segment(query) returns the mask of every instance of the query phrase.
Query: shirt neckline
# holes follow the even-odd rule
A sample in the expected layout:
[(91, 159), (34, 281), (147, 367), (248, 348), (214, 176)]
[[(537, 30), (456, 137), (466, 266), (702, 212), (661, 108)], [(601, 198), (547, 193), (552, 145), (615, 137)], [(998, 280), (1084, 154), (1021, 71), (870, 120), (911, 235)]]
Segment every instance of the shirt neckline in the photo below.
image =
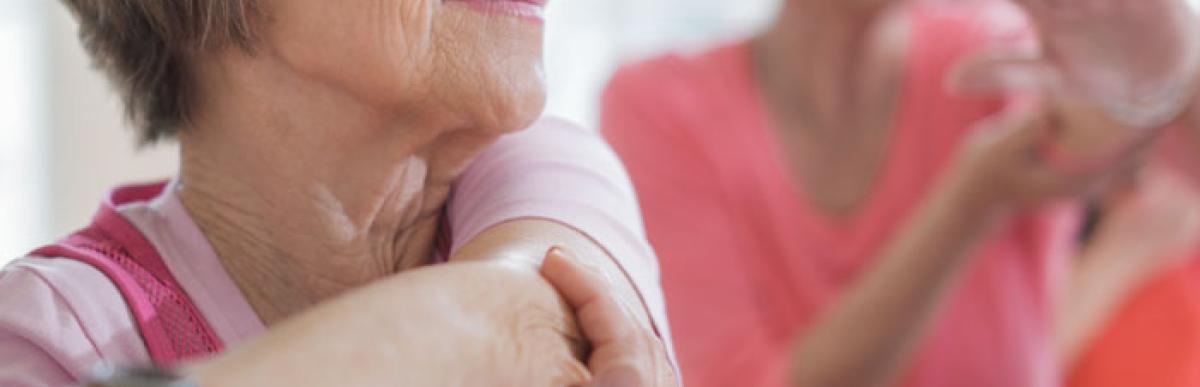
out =
[(230, 276), (211, 245), (177, 196), (179, 181), (171, 180), (157, 197), (148, 201), (134, 202), (118, 206), (117, 211), (139, 229), (159, 253), (168, 269), (209, 323), (219, 338), (229, 347), (260, 335), (266, 330), (264, 324)]

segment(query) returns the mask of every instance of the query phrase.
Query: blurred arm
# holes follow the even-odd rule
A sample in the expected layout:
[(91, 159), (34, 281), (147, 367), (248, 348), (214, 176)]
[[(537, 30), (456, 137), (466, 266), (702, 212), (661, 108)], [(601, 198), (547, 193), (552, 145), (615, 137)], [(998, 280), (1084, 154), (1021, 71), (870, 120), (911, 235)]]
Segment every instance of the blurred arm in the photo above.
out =
[(927, 324), (974, 245), (986, 235), (994, 222), (962, 199), (954, 185), (945, 185), (922, 205), (914, 217), (903, 226), (879, 257), (831, 308), (816, 321), (795, 348), (794, 369), (794, 386), (868, 386), (889, 384), (903, 366), (917, 339), (926, 329)]

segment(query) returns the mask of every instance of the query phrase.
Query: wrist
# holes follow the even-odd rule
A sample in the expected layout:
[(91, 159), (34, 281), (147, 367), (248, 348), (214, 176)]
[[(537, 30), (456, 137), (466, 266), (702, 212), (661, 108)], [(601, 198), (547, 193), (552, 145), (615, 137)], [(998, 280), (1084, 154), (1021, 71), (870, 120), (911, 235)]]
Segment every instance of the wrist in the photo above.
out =
[(946, 183), (933, 195), (933, 199), (940, 202), (953, 213), (958, 214), (967, 219), (977, 219), (983, 221), (993, 217), (1002, 212), (1005, 206), (1002, 196), (997, 188), (991, 186), (992, 182), (979, 173), (973, 173), (973, 168), (961, 168), (950, 175)]

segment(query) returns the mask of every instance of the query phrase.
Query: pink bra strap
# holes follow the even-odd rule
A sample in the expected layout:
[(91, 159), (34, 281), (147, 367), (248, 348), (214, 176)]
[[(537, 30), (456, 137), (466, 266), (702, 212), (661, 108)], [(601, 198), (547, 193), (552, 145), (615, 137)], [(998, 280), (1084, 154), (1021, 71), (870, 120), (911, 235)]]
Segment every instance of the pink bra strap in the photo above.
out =
[(117, 204), (137, 200), (147, 200), (161, 193), (165, 183), (119, 188), (96, 214), (90, 226), (71, 235), (56, 244), (40, 248), (29, 255), (39, 257), (63, 257), (77, 260), (96, 267), (112, 281), (125, 300), (153, 361), (159, 366), (170, 366), (182, 361), (211, 355), (221, 351), (224, 345), (172, 274), (150, 242), (115, 209)]

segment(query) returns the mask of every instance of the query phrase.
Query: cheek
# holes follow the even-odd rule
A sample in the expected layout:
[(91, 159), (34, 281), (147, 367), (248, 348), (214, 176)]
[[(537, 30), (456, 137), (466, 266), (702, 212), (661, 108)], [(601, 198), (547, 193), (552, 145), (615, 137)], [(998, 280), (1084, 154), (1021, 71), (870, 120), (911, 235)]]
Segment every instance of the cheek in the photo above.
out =
[(545, 100), (545, 84), (542, 60), (542, 43), (543, 33), (541, 24), (515, 18), (491, 16), (462, 7), (446, 6), (435, 16), (434, 37), (436, 57), (434, 61), (437, 69), (431, 80), (438, 85), (438, 99), (447, 106), (461, 113), (475, 124), (501, 131), (509, 131), (523, 127), (539, 115)]
[(346, 90), (365, 99), (385, 104), (398, 103), (397, 90), (413, 90), (413, 84), (432, 68), (432, 29), (433, 0), (359, 0), (353, 1), (290, 0), (277, 2), (270, 10), (271, 18), (265, 39), (284, 62), (300, 75)]
[(436, 0), (279, 0), (270, 11), (271, 19), (264, 37), (271, 49), (300, 76), (342, 89), (371, 105), (392, 108), (419, 109), (431, 119), (448, 120), (494, 132), (511, 131), (528, 126), (541, 112), (546, 97), (542, 64), (542, 24), (510, 17), (498, 17)]

